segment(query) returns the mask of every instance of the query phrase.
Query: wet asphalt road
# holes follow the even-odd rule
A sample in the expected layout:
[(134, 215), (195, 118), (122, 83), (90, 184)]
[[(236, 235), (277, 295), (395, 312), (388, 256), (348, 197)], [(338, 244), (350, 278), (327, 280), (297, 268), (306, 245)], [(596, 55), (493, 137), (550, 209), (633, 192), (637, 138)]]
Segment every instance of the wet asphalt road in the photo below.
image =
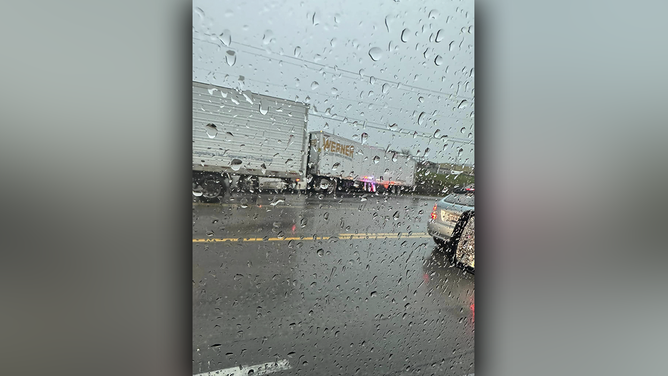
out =
[(273, 374), (278, 375), (467, 375), (474, 373), (474, 276), (450, 265), (426, 233), (426, 223), (435, 199), (404, 196), (348, 196), (342, 197), (288, 194), (234, 195), (216, 204), (193, 203), (193, 375), (246, 365), (255, 365), (278, 361), (290, 368)]

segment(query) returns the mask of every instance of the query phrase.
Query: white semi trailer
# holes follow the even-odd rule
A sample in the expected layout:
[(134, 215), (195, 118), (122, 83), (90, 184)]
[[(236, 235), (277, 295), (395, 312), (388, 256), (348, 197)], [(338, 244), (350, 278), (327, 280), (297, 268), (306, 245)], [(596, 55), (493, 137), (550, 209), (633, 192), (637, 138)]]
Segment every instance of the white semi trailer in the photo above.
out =
[(229, 189), (255, 190), (262, 184), (274, 188), (306, 189), (305, 181), (307, 157), (306, 151), (308, 138), (307, 129), (308, 105), (287, 100), (193, 81), (192, 99), (193, 103), (192, 127), (193, 145), (193, 192), (206, 198), (218, 197)]
[(311, 187), (316, 190), (323, 190), (331, 192), (335, 190), (344, 190), (355, 187), (374, 192), (379, 189), (397, 193), (403, 188), (414, 186), (415, 182), (416, 162), (408, 156), (395, 152), (374, 147), (320, 131), (310, 133), (308, 160), (308, 171)]

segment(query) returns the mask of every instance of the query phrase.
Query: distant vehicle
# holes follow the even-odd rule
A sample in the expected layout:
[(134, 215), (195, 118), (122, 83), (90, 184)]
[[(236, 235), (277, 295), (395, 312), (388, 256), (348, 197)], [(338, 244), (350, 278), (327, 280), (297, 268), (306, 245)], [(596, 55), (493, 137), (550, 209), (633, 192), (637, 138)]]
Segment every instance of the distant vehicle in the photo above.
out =
[(311, 176), (311, 185), (314, 190), (326, 190), (330, 192), (356, 187), (366, 191), (375, 192), (379, 189), (397, 194), (402, 187), (412, 187), (415, 183), (415, 175), (417, 162), (408, 156), (398, 152), (388, 151), (320, 131), (310, 133), (310, 147), (308, 153), (308, 172)]
[(306, 188), (305, 176), (307, 159), (305, 151), (308, 139), (307, 126), (308, 105), (301, 103), (235, 89), (201, 83), (193, 81), (192, 91), (193, 111), (192, 116), (193, 158), (192, 162), (193, 178), (193, 192), (206, 199), (216, 198), (231, 189), (254, 190), (263, 186), (282, 187), (302, 190)]
[(377, 148), (320, 131), (307, 133), (308, 109), (306, 104), (235, 89), (201, 83), (193, 81), (193, 125), (192, 130), (193, 144), (192, 177), (193, 194), (205, 200), (215, 199), (234, 189), (251, 192), (260, 189), (284, 189), (324, 191), (328, 193), (350, 188), (357, 188), (372, 192), (379, 190), (397, 193), (404, 187), (414, 187), (416, 163), (411, 157), (397, 152)]
[(469, 186), (461, 189), (459, 193), (453, 193), (436, 202), (431, 213), (427, 228), (428, 234), (432, 236), (436, 244), (444, 249), (448, 255), (452, 257), (453, 261), (458, 264), (474, 269), (475, 267), (475, 225), (474, 186)]

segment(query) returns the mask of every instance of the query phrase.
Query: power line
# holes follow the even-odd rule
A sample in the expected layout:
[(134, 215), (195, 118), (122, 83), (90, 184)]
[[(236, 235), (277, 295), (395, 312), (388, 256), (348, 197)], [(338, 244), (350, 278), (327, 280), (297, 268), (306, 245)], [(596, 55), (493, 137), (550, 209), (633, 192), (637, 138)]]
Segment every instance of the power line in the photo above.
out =
[[(314, 107), (310, 108), (309, 116), (317, 117), (328, 120), (343, 122), (343, 119), (349, 119), (361, 123), (370, 128), (394, 132), (401, 134), (403, 130), (406, 135), (417, 135), (415, 136), (431, 139), (435, 139), (432, 135), (414, 130), (414, 129), (403, 128), (389, 129), (386, 124), (381, 123), (369, 120), (358, 119), (350, 116), (343, 116), (335, 114), (330, 117), (326, 117), (318, 114), (318, 112), (314, 112)], [(450, 138), (448, 137), (446, 141), (456, 142), (464, 144), (468, 144), (475, 145), (471, 140), (459, 140), (455, 138)], [(247, 80), (280, 87), (281, 85), (269, 83), (268, 82), (251, 79), (245, 79)], [(216, 72), (201, 68), (194, 68), (214, 74)], [(379, 128), (368, 124), (376, 124), (380, 126)], [(334, 117), (337, 116), (344, 118), (342, 119), (338, 119)], [(294, 88), (294, 90), (302, 91), (304, 90)], [(323, 96), (332, 97), (322, 93)], [(452, 118), (459, 120), (466, 120), (464, 119)]]
[[(380, 104), (376, 103), (353, 99), (339, 96), (335, 97), (327, 94), (319, 93), (313, 93), (313, 95), (317, 95), (339, 100), (343, 99), (355, 103), (361, 103), (368, 104), (376, 106), (381, 106)], [(272, 86), (283, 87), (282, 85), (254, 79), (245, 78), (245, 80), (261, 83)], [(451, 119), (463, 121), (468, 121), (469, 119), (450, 116), (440, 115), (447, 119)], [(406, 109), (387, 105), (386, 107), (401, 111), (413, 111), (410, 109)], [(195, 68), (195, 69), (207, 72), (211, 74), (217, 73), (208, 69), (200, 68)], [(290, 90), (294, 90), (308, 93), (305, 89), (301, 89), (297, 88), (289, 87)]]
[[(444, 96), (447, 99), (454, 100), (452, 97), (462, 98), (468, 100), (472, 100), (474, 98), (456, 94), (438, 91), (407, 84), (376, 77), (374, 76), (376, 80), (388, 83), (395, 84), (397, 89), (413, 92), (404, 88), (407, 87), (436, 94), (440, 96)], [(360, 76), (359, 73), (357, 73), (336, 67), (337, 68), (331, 67), (327, 65), (309, 61), (288, 55), (278, 55), (282, 58), (287, 58), (300, 61), (306, 64), (311, 64), (337, 71), (345, 72), (354, 75), (352, 77), (341, 74), (341, 76), (350, 79), (358, 80)], [(234, 41), (232, 43), (244, 46), (261, 51), (266, 52), (267, 50), (254, 46)], [(303, 65), (287, 62), (284, 63), (300, 67), (304, 67), (311, 70), (317, 71), (319, 69)], [(259, 57), (272, 58), (268, 56), (258, 54), (240, 49), (241, 51)], [(219, 44), (205, 39), (193, 39), (218, 46), (221, 46)], [(275, 52), (269, 51), (268, 52), (272, 54), (276, 54)]]
[[(348, 117), (345, 118), (353, 120), (362, 123), (364, 127), (388, 131), (401, 134), (402, 131), (406, 131), (405, 135), (416, 135), (414, 136), (435, 140), (433, 139), (440, 140), (426, 133), (411, 130), (403, 129), (392, 130), (382, 126), (382, 124), (375, 122), (365, 120), (361, 120)], [(454, 138), (447, 137), (443, 137), (439, 139), (448, 142), (458, 143), (470, 145), (476, 145), (472, 140), (461, 140)], [(321, 115), (313, 114), (309, 114), (309, 116), (313, 116), (327, 120), (331, 120), (340, 122), (344, 122), (344, 119), (329, 118)], [(377, 124), (381, 127), (370, 125), (368, 124)], [(409, 132), (415, 132), (412, 134)]]

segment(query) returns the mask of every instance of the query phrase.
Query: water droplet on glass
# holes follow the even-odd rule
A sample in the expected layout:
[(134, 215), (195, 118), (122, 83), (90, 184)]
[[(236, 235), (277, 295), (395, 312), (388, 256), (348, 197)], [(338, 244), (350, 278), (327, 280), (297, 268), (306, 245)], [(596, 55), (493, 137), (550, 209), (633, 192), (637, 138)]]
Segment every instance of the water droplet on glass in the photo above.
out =
[(319, 24), (320, 23), (319, 16), (314, 12), (313, 16), (311, 18), (313, 26), (315, 26)]
[(214, 124), (210, 123), (205, 126), (205, 127), (207, 135), (210, 138), (215, 138), (217, 134), (217, 128)]
[(361, 134), (361, 142), (362, 144), (366, 144), (368, 140), (368, 134), (365, 132)]
[(440, 15), (439, 11), (435, 9), (434, 9), (429, 12), (428, 17), (431, 19), (437, 19)]
[(229, 30), (225, 30), (219, 35), (220, 39), (224, 45), (229, 47), (231, 43), (231, 34)]
[(377, 47), (374, 47), (370, 49), (368, 53), (370, 57), (373, 61), (377, 61), (381, 59), (383, 55), (383, 51), (381, 49)]
[(437, 55), (435, 59), (434, 60), (435, 65), (440, 66), (443, 64), (444, 60), (440, 55)]
[(336, 162), (338, 163), (335, 163), (332, 167), (332, 171), (338, 171), (336, 170), (340, 167), (340, 163)]
[(298, 45), (296, 48), (295, 46), (294, 52), (294, 56), (298, 58), (299, 57), (301, 56), (301, 49)]
[(199, 197), (203, 195), (203, 192), (199, 191), (194, 191), (192, 192), (194, 196)]
[(383, 84), (382, 88), (382, 92), (383, 94), (387, 94), (389, 91), (389, 84), (385, 83), (387, 84)]
[(376, 156), (373, 158), (373, 162), (376, 164), (380, 162), (380, 158), (379, 156)]
[(393, 215), (393, 219), (396, 220), (400, 219), (399, 218), (399, 213), (397, 210)]
[(306, 218), (302, 218), (300, 222), (300, 226), (301, 228), (305, 228), (307, 226), (308, 220)]
[(370, 297), (374, 297), (378, 294), (377, 293), (376, 291), (372, 291), (370, 294)]
[(331, 91), (332, 95), (338, 95), (338, 89), (334, 87), (333, 86)]
[(430, 149), (431, 148), (426, 148), (424, 152), (424, 156), (425, 158), (429, 155)]
[(329, 218), (329, 212), (325, 212), (323, 215), (323, 218), (326, 220), (330, 219)]
[(392, 160), (393, 162), (397, 162), (398, 158), (397, 160), (397, 153), (393, 153)]
[(459, 109), (463, 109), (467, 107), (468, 107), (468, 103), (467, 100), (463, 100), (459, 103), (458, 107)]
[(460, 130), (461, 133), (464, 134), (466, 130), (465, 126), (464, 128), (463, 126)]
[(399, 126), (398, 125), (397, 123), (392, 123), (394, 124), (391, 124), (387, 127), (390, 129), (395, 129)]
[(407, 28), (406, 28), (402, 31), (401, 36), (401, 41), (405, 43), (409, 41), (410, 34), (410, 30)]
[(214, 93), (219, 89), (215, 88), (209, 88), (208, 91), (210, 95), (214, 95)]
[(315, 81), (313, 81), (311, 85), (311, 89), (314, 90), (315, 90), (319, 87), (319, 83)]
[(423, 125), (425, 120), (426, 120), (426, 114), (425, 112), (421, 112), (418, 118), (418, 123), (421, 127)]
[(437, 129), (434, 134), (433, 137), (435, 138), (439, 138), (440, 136), (440, 129)]
[(263, 39), (263, 43), (264, 45), (268, 45), (271, 41), (273, 36), (273, 32), (271, 30), (267, 30), (264, 32)]
[(319, 257), (322, 257), (324, 254), (324, 250), (322, 249), (318, 249), (316, 252)]
[(259, 111), (262, 115), (266, 115), (268, 112), (268, 107), (264, 108), (263, 109), (262, 103), (259, 103)]
[(449, 45), (449, 51), (452, 51), (453, 49), (453, 48), (455, 41), (451, 41)]
[(236, 62), (236, 55), (235, 51), (229, 50), (227, 50), (226, 53), (226, 61), (229, 66), (233, 66)]
[(267, 168), (265, 164), (266, 163), (262, 163), (260, 167), (261, 167), (261, 170), (262, 174), (265, 174), (267, 170)]
[(437, 33), (435, 38), (435, 42), (440, 43), (445, 37), (445, 32), (443, 29), (439, 29)]
[(231, 162), (231, 166), (232, 170), (237, 171), (239, 171), (243, 162), (239, 159), (233, 159)]
[(417, 131), (414, 131), (413, 136), (414, 139), (417, 138), (417, 134), (418, 135)]
[(468, 133), (467, 137), (470, 139), (474, 138), (473, 137), (473, 134), (472, 133)]

